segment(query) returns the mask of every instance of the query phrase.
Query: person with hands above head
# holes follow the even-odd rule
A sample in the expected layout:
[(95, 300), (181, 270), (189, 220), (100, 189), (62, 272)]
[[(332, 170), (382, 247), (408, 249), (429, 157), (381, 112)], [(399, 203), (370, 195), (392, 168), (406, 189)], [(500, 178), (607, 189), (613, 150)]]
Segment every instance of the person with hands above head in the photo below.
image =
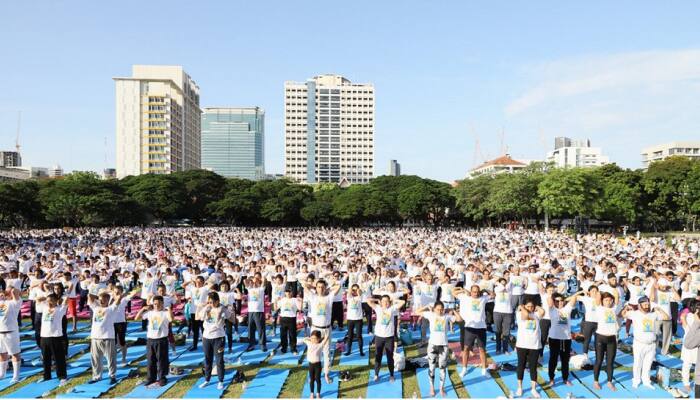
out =
[(157, 295), (152, 298), (152, 304), (146, 306), (140, 309), (135, 318), (148, 320), (147, 331), (147, 366), (148, 370), (146, 386), (152, 388), (161, 387), (167, 384), (167, 377), (169, 366), (168, 337), (169, 324), (174, 320), (172, 312), (172, 309), (164, 309), (163, 296)]
[(122, 298), (115, 293), (111, 293), (104, 291), (97, 295), (90, 293), (88, 295), (88, 305), (92, 311), (91, 330), (90, 336), (91, 342), (90, 352), (91, 356), (92, 378), (88, 383), (94, 383), (100, 380), (103, 372), (103, 356), (106, 360), (110, 379), (112, 385), (117, 383), (116, 376), (117, 367), (116, 362), (115, 322)]
[(460, 307), (459, 312), (464, 325), (464, 339), (462, 343), (462, 368), (459, 376), (464, 377), (467, 371), (468, 356), (472, 348), (478, 348), (482, 370), (482, 375), (485, 376), (487, 372), (486, 367), (486, 323), (485, 308), (486, 304), (489, 300), (494, 298), (493, 294), (486, 291), (482, 291), (478, 285), (472, 285), (468, 292), (460, 287), (453, 288), (453, 295), (459, 302)]
[(672, 313), (671, 306), (671, 302), (680, 302), (680, 297), (676, 291), (672, 289), (671, 284), (663, 275), (659, 275), (659, 279), (655, 280), (649, 295), (649, 301), (656, 304), (664, 312), (659, 322), (661, 334), (661, 346), (660, 353), (663, 355), (667, 355), (669, 351), (672, 335), (672, 324), (671, 317)]
[(461, 321), (460, 314), (451, 309), (446, 311), (444, 305), (441, 301), (437, 301), (433, 306), (423, 306), (415, 312), (429, 322), (430, 332), (427, 354), (429, 367), (430, 389), (430, 396), (434, 397), (436, 393), (434, 385), (435, 372), (436, 366), (440, 371), (440, 388), (439, 392), (442, 397), (446, 397), (445, 384), (447, 379), (447, 371), (449, 350), (448, 346), (447, 333), (451, 324), (455, 321)]
[(5, 377), (8, 366), (8, 358), (12, 359), (13, 376), (9, 385), (19, 382), (19, 375), (21, 363), (21, 351), (18, 320), (18, 316), (21, 312), (22, 302), (20, 291), (14, 287), (11, 287), (7, 290), (0, 291), (0, 379), (6, 378)]
[(540, 398), (537, 388), (537, 372), (539, 352), (542, 345), (540, 338), (540, 321), (546, 312), (542, 307), (536, 306), (533, 300), (529, 299), (525, 304), (518, 306), (516, 312), (517, 326), (518, 326), (516, 343), (517, 361), (517, 367), (516, 371), (518, 386), (516, 397), (521, 397), (523, 393), (523, 382), (526, 363), (529, 370), (531, 385), (531, 395), (535, 398)]
[(617, 344), (619, 329), (618, 317), (620, 317), (619, 298), (618, 290), (611, 290), (613, 291), (597, 292), (596, 297), (593, 302), (596, 308), (596, 312), (595, 316), (596, 320), (595, 347), (594, 380), (593, 387), (597, 390), (601, 389), (599, 382), (600, 371), (604, 358), (606, 363), (607, 383), (608, 388), (613, 391), (617, 390), (614, 383), (614, 365), (617, 349)]
[(279, 311), (280, 321), (280, 333), (281, 351), (283, 354), (287, 352), (290, 346), (293, 354), (298, 355), (297, 340), (297, 315), (301, 308), (301, 299), (293, 296), (293, 289), (287, 285), (284, 290), (284, 297), (278, 299), (275, 305)]
[[(315, 281), (306, 281), (304, 287), (309, 308), (308, 312), (311, 325), (310, 332), (319, 331), (322, 337), (331, 336), (331, 314), (333, 299), (340, 289), (340, 285), (336, 284), (328, 288), (325, 280), (320, 279)], [(330, 365), (331, 361), (330, 354), (330, 339), (323, 345), (323, 368), (326, 381), (329, 385), (332, 381), (330, 378)]]
[(307, 358), (309, 371), (310, 387), (310, 399), (316, 398), (321, 399), (321, 354), (330, 341), (330, 335), (322, 336), (320, 329), (311, 332), (310, 337), (303, 339), (307, 347)]
[(362, 291), (358, 284), (353, 284), (346, 296), (347, 308), (346, 312), (347, 316), (348, 333), (346, 345), (345, 356), (349, 356), (351, 353), (353, 341), (357, 338), (360, 355), (364, 357), (363, 337), (362, 334), (363, 316), (362, 303), (363, 302)]
[(199, 318), (203, 323), (203, 341), (202, 345), (204, 353), (204, 369), (205, 381), (200, 385), (200, 389), (206, 387), (210, 382), (212, 371), (214, 358), (216, 358), (216, 362), (218, 377), (218, 381), (217, 390), (224, 390), (224, 383), (225, 321), (231, 318), (231, 314), (229, 310), (221, 305), (218, 292), (210, 292), (207, 297), (207, 302), (205, 306), (198, 309)]
[(42, 313), (41, 336), (41, 349), (43, 368), (43, 381), (51, 380), (52, 360), (55, 360), (56, 374), (59, 379), (59, 387), (64, 386), (67, 382), (66, 359), (66, 345), (64, 341), (64, 328), (63, 323), (67, 310), (67, 297), (63, 297), (59, 302), (59, 298), (54, 292), (45, 297), (37, 298), (37, 312)]
[(632, 386), (636, 389), (641, 382), (647, 387), (653, 389), (650, 377), (651, 366), (656, 356), (657, 342), (657, 335), (658, 325), (660, 321), (668, 320), (669, 316), (663, 308), (656, 304), (652, 303), (648, 297), (643, 296), (638, 299), (638, 309), (636, 310), (628, 304), (622, 312), (622, 316), (632, 321), (634, 335), (633, 348), (634, 361), (633, 368), (633, 377)]
[(395, 321), (401, 307), (405, 304), (405, 300), (391, 300), (390, 296), (386, 295), (382, 295), (381, 299), (378, 303), (376, 299), (368, 299), (369, 304), (377, 315), (375, 326), (375, 344), (376, 352), (375, 356), (374, 381), (378, 381), (382, 358), (385, 352), (390, 375), (390, 382), (394, 383), (394, 361), (393, 357), (395, 345)]
[(561, 360), (561, 366), (562, 378), (565, 385), (569, 386), (573, 386), (569, 379), (569, 362), (571, 350), (571, 315), (579, 296), (585, 292), (581, 291), (565, 299), (561, 293), (556, 293), (551, 296), (547, 297), (547, 307), (549, 308), (550, 324), (548, 335), (548, 340), (550, 348), (550, 355), (548, 365), (549, 386), (554, 387), (554, 379), (558, 361)]
[[(247, 291), (248, 319), (248, 329), (249, 345), (246, 351), (252, 351), (256, 344), (260, 344), (263, 352), (267, 352), (267, 346), (266, 325), (264, 309), (265, 289), (265, 278), (259, 273), (252, 278), (248, 278), (245, 282)], [(257, 341), (255, 337), (257, 331)]]

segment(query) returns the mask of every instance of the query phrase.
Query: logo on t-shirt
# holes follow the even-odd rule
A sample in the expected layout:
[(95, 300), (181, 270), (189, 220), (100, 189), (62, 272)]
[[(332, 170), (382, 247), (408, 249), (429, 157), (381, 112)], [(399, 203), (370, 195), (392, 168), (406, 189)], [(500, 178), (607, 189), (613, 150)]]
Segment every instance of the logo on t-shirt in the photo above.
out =
[(43, 313), (42, 318), (42, 322), (49, 322), (49, 323), (54, 321), (54, 316), (55, 312), (53, 311), (47, 311)]
[(1, 305), (0, 303), (0, 317), (4, 317), (8, 314), (7, 313), (8, 308), (6, 304), (2, 303)]
[(151, 330), (155, 331), (159, 330), (163, 322), (163, 319), (159, 316), (149, 316), (148, 320), (150, 325)]
[(480, 310), (480, 306), (481, 302), (478, 300), (472, 300), (471, 305), (471, 310), (475, 312), (481, 311)]
[(535, 331), (536, 329), (536, 324), (534, 320), (529, 320), (525, 321), (525, 330), (530, 331)]
[(642, 327), (643, 332), (649, 333), (653, 332), (652, 328), (653, 326), (653, 322), (651, 319), (647, 319), (645, 318), (642, 322)]
[(561, 325), (567, 325), (568, 323), (568, 318), (566, 315), (562, 315), (560, 314), (558, 318), (558, 324)]
[(664, 305), (668, 305), (669, 303), (668, 295), (666, 294), (660, 294), (659, 297), (659, 304)]
[(326, 308), (327, 308), (325, 303), (318, 302), (316, 307), (317, 313), (316, 311), (317, 316), (326, 316), (327, 311)]
[(355, 300), (351, 300), (349, 303), (349, 308), (353, 310), (359, 310), (359, 302)]
[(98, 310), (94, 313), (93, 318), (93, 322), (96, 323), (101, 323), (103, 322), (105, 318), (105, 314), (104, 310)]
[(499, 292), (498, 297), (498, 299), (497, 299), (499, 303), (506, 303), (507, 301), (507, 297), (505, 293), (506, 292)]
[(436, 332), (445, 332), (446, 325), (446, 321), (445, 318), (439, 319), (440, 318), (436, 318), (434, 326)]
[(258, 297), (257, 293), (251, 293), (250, 296), (250, 301), (252, 302), (256, 302), (258, 301)]
[(391, 314), (386, 312), (382, 312), (380, 323), (383, 325), (388, 326), (391, 322)]
[(611, 324), (616, 322), (615, 313), (609, 310), (605, 312), (605, 317), (604, 319), (605, 323), (609, 323)]

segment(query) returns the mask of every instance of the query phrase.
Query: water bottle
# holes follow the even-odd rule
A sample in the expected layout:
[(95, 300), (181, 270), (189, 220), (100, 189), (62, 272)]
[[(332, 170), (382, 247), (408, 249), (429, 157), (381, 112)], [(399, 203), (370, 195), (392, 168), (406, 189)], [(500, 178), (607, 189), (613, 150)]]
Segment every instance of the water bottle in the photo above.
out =
[(417, 393), (414, 391), (412, 395), (412, 399), (415, 400), (417, 399)]
[(575, 398), (572, 392), (568, 392), (567, 395), (567, 397), (565, 398), (569, 399), (573, 399)]

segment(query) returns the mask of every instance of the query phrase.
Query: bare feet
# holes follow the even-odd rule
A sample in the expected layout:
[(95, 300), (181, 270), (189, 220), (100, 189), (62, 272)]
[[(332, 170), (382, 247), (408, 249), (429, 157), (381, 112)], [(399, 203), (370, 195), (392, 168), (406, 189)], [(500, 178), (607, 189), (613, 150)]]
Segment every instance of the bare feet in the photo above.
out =
[(518, 388), (515, 394), (515, 397), (521, 397), (523, 393), (523, 392), (522, 388)]
[(573, 386), (573, 383), (571, 381), (567, 380), (566, 382), (565, 380), (565, 384), (568, 386)]
[(547, 385), (547, 386), (551, 388), (554, 387), (554, 380), (550, 380)]
[(531, 394), (533, 398), (539, 398), (537, 399), (541, 398), (541, 397), (537, 391), (536, 389), (531, 389)]
[(594, 382), (593, 385), (594, 389), (599, 390), (601, 390), (601, 387), (599, 383), (598, 382)]
[(325, 379), (327, 384), (331, 384), (332, 382), (332, 381), (329, 376), (330, 375), (325, 375)]
[(615, 391), (617, 390), (615, 386), (612, 382), (608, 382), (607, 385), (610, 390)]
[(436, 394), (434, 389), (435, 388), (431, 386), (430, 391), (429, 393), (430, 397), (435, 397), (435, 393)]
[(690, 386), (684, 386), (684, 388), (686, 392), (690, 392), (691, 388)]
[(442, 396), (443, 398), (447, 396), (446, 392), (445, 392), (444, 388), (441, 388), (440, 391), (441, 398)]
[(315, 397), (315, 395), (313, 393), (310, 395), (310, 399), (314, 399)]
[(394, 383), (395, 382), (395, 378), (392, 376), (391, 375), (389, 379), (390, 383)]
[(378, 375), (375, 375), (374, 378), (374, 382), (377, 382), (379, 379)]

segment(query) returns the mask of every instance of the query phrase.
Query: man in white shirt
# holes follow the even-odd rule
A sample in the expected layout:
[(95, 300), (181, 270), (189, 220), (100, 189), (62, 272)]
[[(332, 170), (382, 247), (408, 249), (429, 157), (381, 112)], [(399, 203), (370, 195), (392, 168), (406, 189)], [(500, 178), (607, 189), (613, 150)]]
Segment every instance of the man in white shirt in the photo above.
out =
[(13, 377), (10, 384), (18, 383), (19, 379), (19, 372), (21, 364), (20, 355), (20, 348), (19, 327), (17, 323), (18, 316), (21, 310), (22, 301), (20, 295), (20, 291), (13, 287), (6, 292), (0, 290), (0, 379), (4, 379), (8, 365), (8, 357), (12, 357)]
[(217, 387), (218, 390), (224, 390), (224, 352), (225, 330), (225, 321), (232, 318), (228, 308), (221, 306), (219, 295), (217, 292), (209, 292), (206, 306), (202, 307), (198, 310), (199, 317), (203, 322), (203, 349), (205, 358), (204, 369), (205, 381), (200, 385), (200, 389), (206, 387), (209, 383), (211, 377), (214, 358), (216, 357), (217, 372), (219, 381)]
[(483, 294), (478, 285), (472, 285), (468, 294), (463, 288), (455, 288), (453, 292), (455, 296), (459, 301), (460, 305), (459, 313), (464, 322), (464, 340), (462, 344), (462, 368), (459, 376), (464, 377), (467, 371), (468, 355), (471, 349), (474, 347), (478, 348), (482, 367), (482, 375), (486, 375), (486, 355), (485, 351), (486, 343), (486, 331), (485, 304), (494, 296), (487, 294)]
[(41, 330), (41, 345), (43, 368), (44, 369), (43, 376), (44, 380), (51, 380), (52, 360), (54, 358), (56, 365), (56, 375), (60, 380), (59, 387), (64, 386), (67, 382), (66, 359), (66, 345), (64, 342), (64, 333), (62, 323), (67, 311), (66, 303), (68, 298), (64, 297), (60, 304), (57, 295), (52, 293), (45, 298), (37, 298), (37, 312), (41, 313), (42, 317)]
[(293, 291), (291, 287), (287, 286), (284, 293), (284, 297), (277, 300), (276, 306), (279, 311), (280, 319), (281, 352), (286, 354), (289, 346), (294, 355), (298, 355), (297, 346), (297, 314), (301, 308), (301, 302), (299, 298), (293, 297)]
[(89, 293), (89, 305), (92, 311), (91, 332), (91, 347), (90, 351), (91, 355), (92, 378), (88, 383), (95, 383), (101, 379), (103, 368), (102, 357), (106, 358), (110, 379), (110, 384), (116, 384), (116, 349), (114, 325), (121, 300), (121, 297), (115, 296), (110, 305), (110, 293), (103, 292), (96, 296)]
[(146, 386), (150, 388), (162, 387), (167, 384), (167, 378), (169, 363), (168, 340), (169, 325), (173, 320), (172, 309), (164, 310), (163, 297), (159, 295), (153, 297), (152, 304), (140, 309), (135, 318), (148, 320), (147, 339), (147, 356), (148, 372)]
[[(332, 286), (329, 291), (324, 280), (319, 279), (315, 284), (315, 288), (307, 283), (305, 287), (308, 293), (309, 315), (311, 322), (311, 332), (316, 331), (321, 331), (321, 338), (331, 334), (331, 315), (333, 298), (340, 289), (339, 285)], [(330, 358), (330, 339), (324, 347), (323, 352), (324, 373), (326, 381), (329, 385), (332, 382), (329, 375), (331, 359)]]
[(634, 336), (633, 349), (634, 358), (633, 371), (633, 388), (637, 388), (641, 381), (646, 387), (655, 388), (651, 383), (650, 376), (651, 365), (655, 358), (656, 354), (657, 325), (659, 321), (668, 319), (669, 315), (660, 307), (656, 305), (652, 305), (648, 297), (644, 296), (638, 299), (639, 308), (635, 311), (632, 307), (627, 306), (625, 317), (632, 320)]
[[(267, 348), (266, 327), (264, 313), (265, 284), (263, 277), (259, 275), (246, 281), (246, 286), (248, 298), (248, 325), (249, 345), (246, 351), (252, 351), (257, 343), (260, 342), (263, 352), (267, 352)], [(257, 330), (259, 340), (255, 341), (255, 334)]]

